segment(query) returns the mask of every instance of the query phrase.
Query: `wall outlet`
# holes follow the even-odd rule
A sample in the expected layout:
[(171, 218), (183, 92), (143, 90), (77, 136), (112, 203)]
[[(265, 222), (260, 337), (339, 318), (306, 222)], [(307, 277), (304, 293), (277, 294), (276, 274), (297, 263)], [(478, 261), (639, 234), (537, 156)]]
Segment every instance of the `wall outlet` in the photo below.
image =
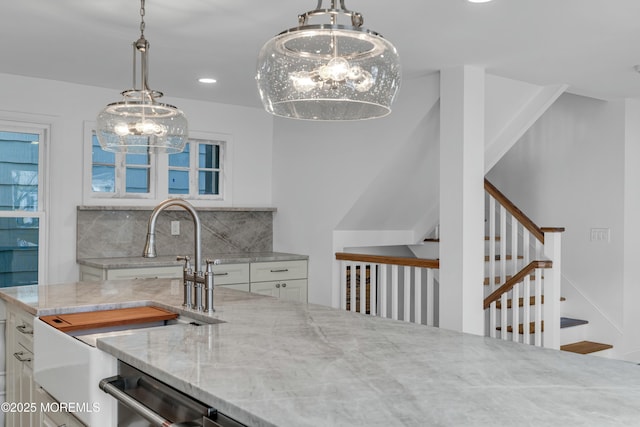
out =
[(171, 235), (180, 235), (180, 222), (178, 221), (171, 221)]

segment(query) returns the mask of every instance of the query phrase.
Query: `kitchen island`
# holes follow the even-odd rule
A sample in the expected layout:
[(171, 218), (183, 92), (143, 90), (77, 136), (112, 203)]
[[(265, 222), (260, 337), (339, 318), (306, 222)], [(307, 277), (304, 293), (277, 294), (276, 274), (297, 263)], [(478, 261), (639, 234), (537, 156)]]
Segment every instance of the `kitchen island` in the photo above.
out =
[[(249, 293), (216, 288), (214, 318), (224, 323), (195, 325), (180, 324), (97, 340), (97, 347), (121, 360), (251, 426), (456, 426), (515, 425), (574, 426), (637, 425), (640, 421), (640, 366), (631, 363), (550, 350), (337, 310), (322, 306), (289, 302)], [(182, 289), (180, 281), (165, 279), (89, 282), (1, 289), (0, 298), (36, 316), (153, 304), (205, 321), (204, 315), (181, 309)]]

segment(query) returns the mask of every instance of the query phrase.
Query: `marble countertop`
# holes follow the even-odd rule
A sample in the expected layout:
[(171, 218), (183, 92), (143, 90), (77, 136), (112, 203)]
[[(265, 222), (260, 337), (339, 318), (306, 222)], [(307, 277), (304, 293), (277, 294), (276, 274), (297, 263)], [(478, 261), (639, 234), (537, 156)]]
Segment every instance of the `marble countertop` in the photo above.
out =
[[(121, 257), (99, 258), (85, 258), (76, 260), (78, 264), (99, 268), (111, 269), (122, 268), (159, 267), (177, 265), (182, 265), (184, 261), (177, 261), (175, 256), (160, 256), (153, 258), (145, 258), (141, 256), (139, 257)], [(209, 258), (219, 260), (221, 264), (226, 264), (256, 262), (303, 260), (309, 259), (307, 255), (296, 254), (277, 252), (245, 252), (241, 253), (227, 253), (205, 254), (203, 259)]]
[[(337, 310), (322, 306), (285, 302), (277, 299), (220, 288), (216, 292), (216, 311), (212, 317), (225, 323), (196, 326), (183, 324), (98, 340), (98, 347), (120, 359), (252, 426), (525, 426), (637, 426), (640, 419), (640, 366), (630, 363), (545, 349)], [(37, 315), (151, 304), (180, 309), (181, 286), (178, 280), (142, 280), (68, 284), (0, 289), (0, 297)]]

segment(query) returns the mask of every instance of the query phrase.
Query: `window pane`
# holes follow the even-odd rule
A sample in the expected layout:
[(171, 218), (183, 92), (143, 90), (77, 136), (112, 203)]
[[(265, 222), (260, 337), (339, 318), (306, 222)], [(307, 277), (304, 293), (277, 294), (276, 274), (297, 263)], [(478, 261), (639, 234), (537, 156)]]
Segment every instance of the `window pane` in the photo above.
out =
[(0, 218), (0, 287), (34, 284), (38, 283), (38, 268), (39, 220), (35, 218), (22, 217), (24, 218)]
[(125, 161), (127, 165), (142, 165), (146, 166), (150, 164), (150, 155), (147, 153), (143, 154), (126, 154), (126, 158)]
[(149, 193), (149, 169), (145, 168), (134, 168), (126, 167), (126, 193)]
[(115, 192), (115, 166), (107, 166), (94, 165), (92, 168), (92, 192)]
[(92, 140), (92, 163), (106, 164), (110, 164), (115, 165), (115, 153), (111, 152), (104, 151), (100, 145), (98, 141), (97, 136), (93, 133)]
[(169, 156), (169, 166), (178, 167), (189, 167), (189, 158), (190, 160), (189, 152), (189, 148), (190, 144), (188, 142), (183, 151), (179, 153), (171, 154)]
[(38, 166), (39, 134), (8, 132), (0, 132), (0, 210), (10, 211), (21, 210), (33, 211), (38, 209)]
[(199, 144), (199, 168), (219, 168), (219, 146), (211, 144)]
[(169, 170), (169, 194), (189, 194), (189, 171)]
[(219, 194), (219, 172), (215, 171), (199, 171), (198, 178), (198, 189), (200, 195), (212, 195)]

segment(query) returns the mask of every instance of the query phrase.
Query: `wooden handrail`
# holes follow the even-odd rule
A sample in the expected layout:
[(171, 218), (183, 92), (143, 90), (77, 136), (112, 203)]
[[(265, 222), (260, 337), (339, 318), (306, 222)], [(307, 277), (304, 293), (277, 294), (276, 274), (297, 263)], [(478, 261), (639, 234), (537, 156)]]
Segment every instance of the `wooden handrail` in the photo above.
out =
[(500, 298), (502, 294), (511, 290), (516, 284), (520, 282), (535, 269), (540, 268), (551, 268), (553, 264), (552, 261), (532, 261), (519, 272), (511, 278), (505, 282), (502, 286), (485, 298), (483, 305), (484, 309), (489, 308), (490, 304)]
[(340, 260), (358, 262), (368, 262), (373, 263), (406, 266), (426, 268), (439, 268), (439, 259), (408, 258), (404, 257), (385, 256), (347, 253), (339, 252), (335, 254), (336, 260)]
[(544, 233), (540, 227), (539, 227), (517, 207), (502, 193), (485, 178), (484, 187), (487, 192), (511, 213), (511, 215), (517, 219), (524, 227), (530, 231), (535, 238), (544, 244)]

